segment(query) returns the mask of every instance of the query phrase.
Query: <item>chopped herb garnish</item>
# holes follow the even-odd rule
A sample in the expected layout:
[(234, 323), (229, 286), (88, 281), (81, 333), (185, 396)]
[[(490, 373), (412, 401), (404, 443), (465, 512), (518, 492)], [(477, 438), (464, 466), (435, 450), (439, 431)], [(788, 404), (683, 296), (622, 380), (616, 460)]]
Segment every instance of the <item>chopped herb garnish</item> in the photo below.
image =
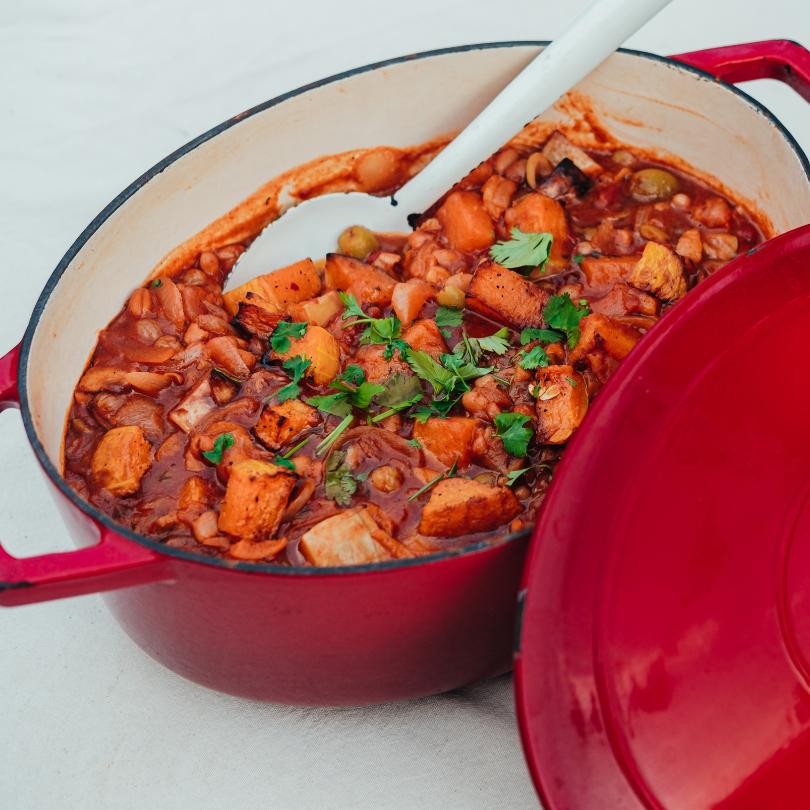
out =
[(163, 281), (159, 278), (157, 278), (150, 282), (149, 287), (152, 288), (157, 288), (161, 286)]
[(346, 455), (345, 451), (338, 450), (333, 453), (327, 461), (324, 481), (325, 495), (340, 506), (348, 506), (357, 488), (359, 476), (354, 476), (345, 459)]
[(525, 424), (531, 420), (527, 415), (519, 413), (501, 413), (495, 416), (496, 433), (502, 440), (508, 454), (518, 457), (523, 457), (527, 456), (528, 445), (534, 432)]
[(292, 382), (276, 392), (276, 396), (279, 402), (294, 398), (299, 396), (301, 392), (301, 388), (299, 384), (304, 375), (311, 364), (311, 360), (307, 359), (299, 355), (297, 355), (283, 362), (282, 366), (291, 376)]
[(450, 468), (433, 479), (407, 498), (409, 502), (414, 500), (427, 491), (442, 480), (456, 476), (457, 462), (455, 460)]
[(436, 395), (445, 394), (452, 386), (455, 376), (452, 372), (448, 370), (427, 353), (422, 351), (412, 351), (407, 354), (407, 362), (417, 375), (431, 384)]
[(339, 295), (345, 307), (342, 319), (356, 318), (349, 323), (345, 324), (343, 328), (348, 328), (360, 325), (366, 324), (366, 329), (360, 334), (360, 343), (364, 345), (373, 344), (386, 345), (383, 355), (384, 359), (389, 360), (393, 358), (395, 350), (399, 350), (400, 357), (404, 357), (404, 352), (409, 348), (407, 343), (401, 338), (401, 323), (395, 315), (383, 318), (371, 318), (365, 314), (354, 296), (340, 291)]
[(330, 448), (350, 425), (353, 420), (353, 414), (347, 414), (334, 430), (333, 430), (316, 446), (316, 455), (320, 456)]
[(306, 400), (307, 404), (311, 405), (324, 413), (343, 417), (352, 413), (352, 408), (345, 395), (340, 393), (330, 395), (316, 396)]
[(212, 373), (230, 381), (241, 386), (245, 381), (237, 377), (236, 377), (222, 369), (217, 367), (212, 368)]
[(490, 257), (501, 266), (512, 269), (531, 268), (537, 268), (542, 272), (548, 259), (553, 239), (552, 234), (547, 232), (539, 233), (525, 232), (513, 227), (510, 232), (511, 240), (498, 242), (490, 248)]
[(410, 374), (406, 374), (398, 372), (388, 378), (385, 384), (385, 389), (377, 398), (377, 403), (382, 406), (392, 407), (399, 403), (422, 394), (422, 389), (420, 384), (418, 378)]
[(421, 449), (422, 445), (420, 441), (416, 438), (412, 438), (412, 439), (407, 440), (407, 444), (417, 449)]
[(511, 471), (506, 474), (507, 486), (512, 487), (517, 481), (517, 480), (527, 472), (533, 468), (528, 467), (522, 469)]
[(451, 328), (460, 327), (463, 322), (463, 310), (444, 306), (440, 306), (436, 312), (435, 319), (436, 325), (440, 328)]
[(518, 365), (525, 370), (533, 370), (540, 367), (546, 367), (550, 365), (550, 359), (541, 345), (535, 345), (528, 352), (524, 351), (518, 352)]
[(277, 466), (293, 471), (295, 470), (295, 466), (293, 462), (284, 456), (276, 455), (273, 461), (273, 463)]
[(539, 341), (544, 344), (549, 344), (561, 341), (564, 335), (555, 330), (547, 329), (527, 328), (521, 331), (520, 339), (520, 343), (524, 346), (533, 341)]
[(392, 405), (387, 409), (378, 414), (370, 420), (374, 423), (381, 421), (386, 418), (410, 407), (420, 402), (423, 398), (424, 394), (420, 392), (409, 399)]
[(580, 254), (574, 254), (572, 258), (575, 263), (577, 264), (581, 264), (581, 263), (585, 257), (584, 255)]
[(217, 465), (222, 462), (223, 455), (226, 449), (234, 445), (235, 440), (233, 434), (229, 433), (224, 433), (219, 435), (215, 438), (213, 449), (209, 451), (202, 451), (203, 457), (213, 464)]
[(569, 382), (572, 387), (576, 387), (577, 383), (575, 379), (569, 376), (566, 376), (565, 379)]
[(366, 378), (364, 369), (360, 366), (356, 364), (349, 364), (342, 373), (339, 378), (345, 382), (351, 384), (358, 385), (364, 382)]
[(305, 322), (296, 322), (280, 321), (276, 327), (270, 338), (270, 345), (274, 352), (283, 353), (289, 351), (291, 344), (290, 338), (301, 339), (307, 331), (308, 324)]
[(484, 338), (470, 338), (466, 332), (462, 332), (461, 339), (453, 348), (453, 354), (463, 359), (470, 364), (477, 364), (484, 352), (491, 352), (501, 356), (509, 349), (509, 334), (508, 329), (502, 328), (492, 335)]
[(563, 332), (567, 337), (569, 348), (574, 348), (579, 340), (580, 334), (579, 323), (590, 311), (586, 300), (581, 299), (579, 305), (573, 302), (567, 292), (563, 294), (552, 296), (548, 301), (543, 310), (543, 316), (546, 322), (551, 328)]

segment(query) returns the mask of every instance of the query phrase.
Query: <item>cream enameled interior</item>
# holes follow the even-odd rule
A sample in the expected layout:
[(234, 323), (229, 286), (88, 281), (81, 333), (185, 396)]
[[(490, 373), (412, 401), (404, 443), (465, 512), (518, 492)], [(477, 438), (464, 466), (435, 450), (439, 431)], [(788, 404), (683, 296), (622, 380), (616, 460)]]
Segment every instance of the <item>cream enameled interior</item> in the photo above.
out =
[[(416, 144), (461, 127), (537, 52), (535, 47), (523, 46), (473, 50), (417, 59), (355, 75), (301, 94), (244, 120), (194, 149), (149, 181), (104, 222), (75, 257), (51, 295), (34, 336), (28, 363), (28, 394), (35, 427), (49, 457), (58, 465), (65, 417), (76, 382), (95, 343), (97, 332), (111, 320), (135, 286), (139, 285), (162, 256), (254, 191), (260, 184), (292, 166), (320, 156), (363, 146)], [(671, 65), (629, 54), (616, 54), (576, 89), (590, 97), (597, 114), (619, 141), (672, 154), (713, 175), (762, 209), (780, 232), (810, 221), (810, 189), (799, 159), (778, 129), (748, 103), (717, 84)], [(545, 114), (550, 121), (562, 115), (556, 109)]]

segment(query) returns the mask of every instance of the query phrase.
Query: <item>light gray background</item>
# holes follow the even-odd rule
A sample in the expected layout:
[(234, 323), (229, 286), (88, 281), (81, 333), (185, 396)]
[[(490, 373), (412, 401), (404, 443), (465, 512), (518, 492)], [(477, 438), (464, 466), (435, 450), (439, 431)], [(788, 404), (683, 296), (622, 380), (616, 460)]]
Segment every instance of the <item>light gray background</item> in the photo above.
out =
[[(509, 677), (432, 699), (364, 709), (302, 710), (258, 704), (214, 694), (178, 678), (147, 658), (119, 631), (97, 596), (0, 611), (0, 806), (5, 810), (28, 808), (330, 808), (361, 807), (522, 808), (536, 804), (515, 727)], [(553, 37), (585, 3), (580, 0), (398, 0), (212, 2), (208, 0), (141, 0), (137, 2), (2, 0), (0, 14), (0, 354), (21, 338), (37, 295), (62, 254), (93, 216), (136, 176), (178, 146), (227, 117), (286, 90), (348, 68), (409, 52), (468, 42)], [(752, 2), (678, 0), (630, 41), (630, 46), (666, 54), (756, 39), (788, 37), (810, 43), (810, 14), (806, 0)], [(16, 411), (0, 415), (0, 536), (10, 551), (22, 555), (69, 547), (28, 446)], [(810, 107), (782, 85), (758, 82), (749, 89), (775, 111), (808, 151), (810, 147)]]

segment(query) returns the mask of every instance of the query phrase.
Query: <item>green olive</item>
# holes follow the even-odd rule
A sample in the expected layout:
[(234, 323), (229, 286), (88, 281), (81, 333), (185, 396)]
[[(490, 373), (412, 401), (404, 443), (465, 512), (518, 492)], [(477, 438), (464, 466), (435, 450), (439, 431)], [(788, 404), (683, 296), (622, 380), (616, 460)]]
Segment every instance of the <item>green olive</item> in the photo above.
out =
[(611, 156), (614, 162), (622, 166), (628, 167), (634, 165), (636, 161), (635, 157), (631, 152), (621, 149), (614, 152)]
[(679, 183), (677, 178), (666, 170), (655, 168), (647, 168), (635, 172), (630, 179), (630, 191), (635, 199), (642, 202), (650, 202), (668, 199), (679, 190)]
[(341, 234), (338, 240), (338, 246), (340, 253), (362, 260), (366, 258), (373, 252), (379, 249), (380, 244), (375, 234), (368, 229), (360, 225), (354, 225), (344, 230)]

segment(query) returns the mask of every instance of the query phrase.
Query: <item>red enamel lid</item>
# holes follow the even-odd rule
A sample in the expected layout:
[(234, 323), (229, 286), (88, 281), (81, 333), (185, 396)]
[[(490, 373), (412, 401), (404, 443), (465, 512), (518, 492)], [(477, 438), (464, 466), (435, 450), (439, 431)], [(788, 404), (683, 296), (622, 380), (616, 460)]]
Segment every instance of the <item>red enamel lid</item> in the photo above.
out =
[(810, 362), (810, 225), (773, 240), (726, 267), (675, 307), (638, 346), (601, 393), (561, 464), (537, 528), (526, 569), (522, 629), (516, 663), (516, 689), (522, 737), (533, 778), (547, 810), (603, 808), (802, 808), (810, 806)]

